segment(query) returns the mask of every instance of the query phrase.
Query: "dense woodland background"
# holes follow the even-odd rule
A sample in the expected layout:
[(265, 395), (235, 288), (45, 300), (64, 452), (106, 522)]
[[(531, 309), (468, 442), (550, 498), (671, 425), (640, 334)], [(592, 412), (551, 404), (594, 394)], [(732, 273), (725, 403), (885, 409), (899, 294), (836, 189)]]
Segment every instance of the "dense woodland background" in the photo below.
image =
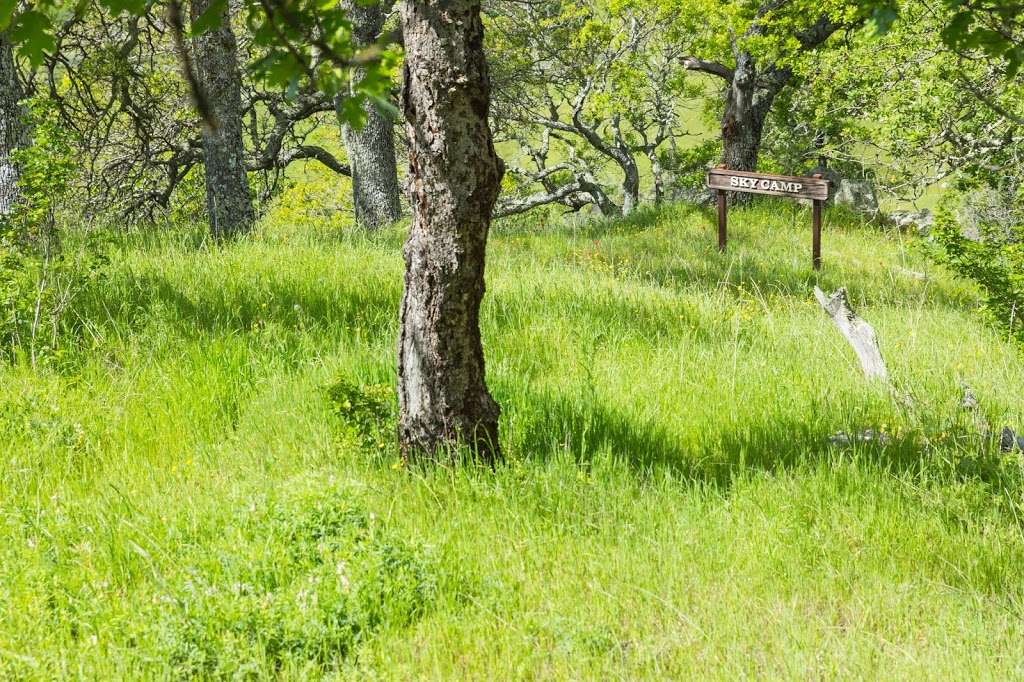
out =
[[(1012, 1), (401, 0), (397, 2), (0, 0), (0, 664), (2, 678), (617, 678), (747, 677), (1011, 678), (1022, 675), (1024, 404), (1021, 400), (1024, 282), (1024, 10)], [(778, 199), (731, 196), (730, 249), (719, 254), (706, 170), (718, 166), (830, 179), (822, 273), (810, 270), (810, 207)], [(890, 377), (871, 381), (813, 297), (845, 287), (850, 303), (874, 328)]]
[[(622, 0), (614, 2), (483, 2), (491, 104), (489, 122), (505, 169), (494, 217), (526, 216), (534, 223), (580, 216), (624, 217), (645, 204), (708, 202), (702, 176), (709, 165), (799, 175), (825, 173), (842, 202), (881, 226), (894, 209), (925, 209), (937, 215), (936, 255), (984, 286), (988, 303), (1000, 322), (1014, 328), (1020, 291), (1014, 231), (1021, 218), (1021, 18), (1011, 5), (910, 2), (898, 7), (836, 1), (812, 8), (798, 2), (684, 3)], [(403, 30), (396, 5), (345, 2), (333, 9), (201, 2), (187, 6), (96, 1), (72, 9), (52, 0), (37, 5), (11, 3), (2, 45), (4, 197), (9, 258), (18, 258), (38, 281), (38, 252), (54, 249), (62, 232), (170, 229), (207, 222), (213, 239), (246, 233), (262, 215), (299, 210), (310, 217), (371, 230), (402, 220), (409, 133), (399, 122)], [(24, 348), (34, 286), (6, 269), (10, 304), (24, 313), (6, 316), (4, 346), (11, 355)], [(902, 212), (888, 218), (930, 233), (934, 216)]]

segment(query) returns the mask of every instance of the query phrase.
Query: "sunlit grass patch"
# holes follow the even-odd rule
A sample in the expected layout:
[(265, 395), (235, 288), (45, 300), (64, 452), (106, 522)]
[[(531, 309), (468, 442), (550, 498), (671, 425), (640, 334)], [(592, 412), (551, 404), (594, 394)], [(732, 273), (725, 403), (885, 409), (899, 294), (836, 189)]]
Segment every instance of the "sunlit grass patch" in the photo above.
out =
[[(1019, 674), (1024, 546), (1020, 453), (1001, 453), (960, 407), (963, 384), (972, 387), (987, 424), (1024, 426), (1020, 351), (975, 315), (976, 294), (927, 262), (921, 242), (827, 211), (823, 272), (811, 271), (809, 215), (801, 206), (772, 202), (732, 212), (730, 248), (719, 255), (710, 212), (674, 205), (616, 222), (498, 225), (491, 238), (482, 321), (489, 384), (502, 406), (503, 466), (403, 466), (394, 447), (397, 313), (402, 282), (401, 227), (370, 237), (273, 219), (250, 238), (223, 248), (173, 234), (115, 239), (108, 271), (75, 301), (81, 335), (61, 340), (66, 353), (33, 369), (24, 362), (0, 371), (0, 677), (475, 678), (898, 677), (1012, 677)], [(885, 387), (866, 384), (850, 350), (812, 298), (812, 286), (849, 288), (853, 304), (875, 326), (902, 403)], [(831, 437), (869, 429), (887, 437), (843, 447)]]

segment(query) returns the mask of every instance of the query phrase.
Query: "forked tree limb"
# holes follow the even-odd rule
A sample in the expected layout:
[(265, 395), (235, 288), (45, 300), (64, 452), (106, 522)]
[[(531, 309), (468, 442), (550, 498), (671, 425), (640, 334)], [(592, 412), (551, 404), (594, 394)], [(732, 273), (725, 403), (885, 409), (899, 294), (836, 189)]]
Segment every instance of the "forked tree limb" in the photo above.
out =
[(875, 332), (872, 326), (856, 314), (850, 305), (845, 288), (841, 288), (830, 296), (826, 296), (820, 288), (814, 287), (814, 293), (819, 303), (832, 320), (835, 325), (854, 350), (866, 377), (870, 380), (878, 379), (884, 381), (888, 381), (888, 371), (880, 351)]

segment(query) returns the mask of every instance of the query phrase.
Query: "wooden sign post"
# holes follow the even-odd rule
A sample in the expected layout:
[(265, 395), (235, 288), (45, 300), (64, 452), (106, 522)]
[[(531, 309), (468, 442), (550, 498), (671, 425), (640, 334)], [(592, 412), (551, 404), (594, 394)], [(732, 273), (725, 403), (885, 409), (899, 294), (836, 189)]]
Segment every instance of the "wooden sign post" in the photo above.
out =
[(812, 263), (814, 270), (821, 270), (821, 227), (823, 202), (828, 198), (828, 181), (817, 175), (810, 177), (801, 177), (774, 175), (741, 171), (735, 171), (720, 167), (708, 171), (707, 186), (717, 192), (718, 222), (718, 245), (720, 251), (725, 251), (727, 242), (727, 192), (732, 191), (812, 200)]

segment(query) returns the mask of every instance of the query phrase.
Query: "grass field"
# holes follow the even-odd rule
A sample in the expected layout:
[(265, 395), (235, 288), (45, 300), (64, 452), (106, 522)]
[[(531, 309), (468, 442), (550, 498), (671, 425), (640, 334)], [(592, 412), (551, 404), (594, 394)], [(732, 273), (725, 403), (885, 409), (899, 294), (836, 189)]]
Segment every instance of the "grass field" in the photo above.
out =
[[(492, 239), (483, 325), (490, 385), (502, 405), (505, 464), (493, 470), (465, 466), (403, 467), (392, 442), (394, 353), (401, 280), (400, 230), (366, 239), (271, 221), (252, 240), (215, 250), (186, 235), (122, 237), (104, 276), (73, 304), (81, 332), (44, 366), (17, 365), (0, 371), (0, 679), (246, 678), (537, 679), (744, 678), (1008, 679), (1024, 675), (1024, 490), (1019, 455), (1003, 455), (975, 435), (960, 407), (961, 381), (971, 385), (992, 424), (1024, 426), (1021, 353), (978, 320), (973, 293), (927, 263), (917, 243), (827, 213), (822, 274), (809, 270), (809, 215), (788, 204), (734, 211), (730, 252), (716, 253), (710, 214), (678, 206), (615, 224), (557, 228), (499, 227)], [(860, 312), (875, 325), (898, 388), (913, 398), (909, 407), (862, 379), (851, 352), (812, 299), (812, 285), (847, 286)], [(828, 436), (868, 428), (888, 433), (887, 443), (837, 449)]]

